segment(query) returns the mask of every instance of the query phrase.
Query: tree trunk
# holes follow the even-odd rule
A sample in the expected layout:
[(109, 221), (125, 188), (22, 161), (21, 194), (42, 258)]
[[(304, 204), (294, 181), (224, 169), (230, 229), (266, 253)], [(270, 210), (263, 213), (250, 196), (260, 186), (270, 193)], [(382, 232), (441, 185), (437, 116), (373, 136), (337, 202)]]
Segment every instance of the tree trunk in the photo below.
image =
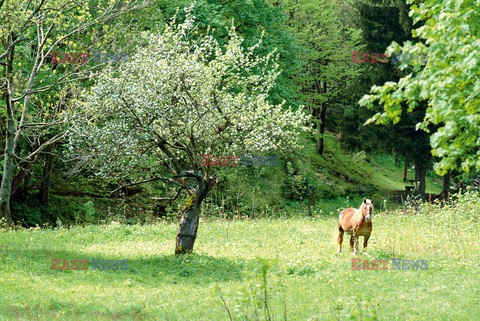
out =
[(176, 238), (175, 255), (181, 254), (192, 253), (197, 234), (198, 227), (201, 208), (201, 205), (208, 193), (217, 181), (216, 177), (212, 177), (206, 181), (204, 180), (198, 184), (195, 194), (191, 195), (181, 215), (179, 227)]
[(38, 194), (38, 198), (41, 204), (46, 207), (48, 206), (49, 193), (51, 181), (51, 176), (53, 169), (53, 163), (54, 157), (51, 153), (53, 150), (54, 145), (50, 145), (47, 149), (46, 159), (45, 162), (43, 174), (43, 178), (40, 185), (40, 189)]
[(403, 178), (403, 182), (405, 183), (407, 179), (408, 169), (408, 163), (407, 159), (405, 159), (404, 170)]
[(451, 174), (449, 170), (443, 177), (442, 194), (442, 199), (446, 201), (447, 201), (449, 197), (450, 185), (450, 180)]
[(320, 124), (318, 128), (319, 130), (318, 129), (319, 136), (317, 142), (317, 152), (321, 155), (323, 155), (324, 151), (324, 140), (325, 126), (326, 110), (326, 106), (323, 105), (321, 109), (320, 116)]
[[(325, 102), (322, 102), (322, 104), (320, 112), (320, 123), (318, 128), (319, 130), (319, 136), (317, 140), (317, 152), (321, 155), (323, 155), (324, 149), (324, 136), (326, 125), (326, 112), (327, 106)], [(322, 94), (326, 93), (326, 82), (322, 81), (320, 90)]]
[(425, 171), (425, 170), (420, 164), (416, 163), (415, 164), (415, 183), (418, 184), (418, 193), (420, 194), (423, 199), (425, 199), (426, 182)]
[[(312, 109), (311, 114), (312, 115), (312, 119), (319, 119), (320, 111), (320, 109), (315, 107), (315, 108)], [(314, 121), (313, 124), (313, 129), (315, 129), (319, 130), (319, 125), (318, 123)]]
[[(18, 173), (14, 178), (12, 182), (11, 195), (15, 198), (17, 191), (19, 191), (21, 184), (25, 181), (25, 177), (26, 179), (28, 173), (31, 169), (33, 167), (34, 161), (28, 161), (23, 164), (20, 168)], [(26, 187), (25, 184), (24, 187)]]
[(5, 147), (3, 143), (4, 142), (6, 138), (5, 133), (6, 124), (5, 121), (6, 119), (1, 118), (1, 115), (0, 118), (0, 155), (3, 155), (4, 153), (4, 147)]
[[(7, 224), (10, 225), (12, 221), (10, 206), (11, 192), (14, 167), (15, 132), (14, 108), (11, 96), (13, 93), (13, 75), (12, 77), (13, 67), (14, 48), (12, 48), (6, 60), (6, 77), (7, 81), (6, 88), (3, 95), (6, 103), (6, 137), (5, 142), (3, 174), (0, 187), (0, 219), (6, 219)], [(13, 36), (11, 41), (14, 41)]]
[(29, 188), (29, 183), (32, 176), (32, 172), (28, 172), (25, 176), (23, 184), (22, 192), (19, 196), (20, 201), (23, 203), (25, 202), (28, 196)]
[(4, 152), (4, 159), (3, 174), (0, 187), (0, 218), (6, 219), (8, 225), (12, 223), (11, 216), (10, 204), (12, 183), (13, 179), (14, 161), (14, 121), (12, 113), (11, 99), (7, 99), (7, 135)]

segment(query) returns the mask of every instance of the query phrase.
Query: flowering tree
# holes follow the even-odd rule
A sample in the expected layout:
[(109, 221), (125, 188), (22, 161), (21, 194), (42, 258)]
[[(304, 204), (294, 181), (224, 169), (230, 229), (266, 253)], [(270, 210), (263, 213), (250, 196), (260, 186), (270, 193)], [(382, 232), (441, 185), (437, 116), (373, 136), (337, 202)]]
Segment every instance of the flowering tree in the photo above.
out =
[[(177, 25), (174, 17), (161, 35), (145, 35), (145, 48), (140, 47), (130, 61), (117, 67), (110, 67), (100, 74), (96, 84), (84, 97), (72, 121), (73, 126), (70, 133), (70, 151), (80, 164), (86, 164), (104, 177), (127, 177), (141, 173), (145, 177), (138, 183), (159, 180), (177, 185), (179, 189), (177, 196), (182, 190), (190, 194), (187, 203), (181, 214), (180, 223), (176, 239), (175, 254), (192, 252), (196, 237), (202, 201), (218, 180), (215, 174), (216, 167), (201, 166), (202, 154), (224, 155), (245, 152), (265, 152), (275, 149), (298, 148), (298, 130), (306, 130), (307, 115), (300, 110), (294, 111), (270, 104), (267, 98), (279, 72), (274, 53), (261, 58), (254, 54), (260, 43), (248, 49), (242, 49), (242, 40), (232, 28), (227, 46), (223, 50), (211, 35), (200, 36), (196, 33), (192, 8), (186, 9), (187, 16), (185, 22)], [(168, 175), (161, 175), (161, 167), (167, 169)]]

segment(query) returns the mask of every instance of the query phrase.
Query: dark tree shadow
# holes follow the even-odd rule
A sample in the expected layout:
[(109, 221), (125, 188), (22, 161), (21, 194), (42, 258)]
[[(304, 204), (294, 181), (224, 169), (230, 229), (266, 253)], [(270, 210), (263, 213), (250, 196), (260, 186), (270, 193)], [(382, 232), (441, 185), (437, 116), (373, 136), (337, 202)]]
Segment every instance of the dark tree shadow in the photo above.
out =
[[(147, 287), (155, 287), (161, 284), (203, 284), (243, 280), (243, 270), (249, 266), (253, 267), (256, 262), (235, 260), (224, 258), (219, 258), (202, 254), (191, 254), (179, 256), (172, 255), (160, 256), (150, 256), (146, 258), (130, 258), (118, 255), (111, 255), (100, 252), (94, 254), (80, 251), (70, 251), (66, 249), (60, 249), (45, 247), (38, 245), (24, 245), (20, 247), (13, 247), (0, 244), (0, 262), (6, 269), (22, 270), (27, 274), (32, 273), (39, 276), (46, 276), (59, 277), (63, 274), (74, 274), (76, 281), (90, 282), (92, 281), (102, 283), (95, 275), (101, 274), (106, 281), (116, 281), (129, 280)], [(81, 264), (78, 270), (52, 270), (52, 258), (58, 258), (68, 260), (70, 264), (72, 259), (83, 260), (88, 260), (87, 270), (81, 270)], [(127, 260), (128, 269), (93, 270), (92, 259), (113, 260)]]

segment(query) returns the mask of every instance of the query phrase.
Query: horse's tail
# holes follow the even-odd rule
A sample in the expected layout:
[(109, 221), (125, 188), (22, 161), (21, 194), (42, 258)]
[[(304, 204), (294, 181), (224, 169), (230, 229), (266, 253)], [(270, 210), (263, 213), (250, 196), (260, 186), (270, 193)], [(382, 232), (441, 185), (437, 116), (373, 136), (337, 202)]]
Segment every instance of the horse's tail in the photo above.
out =
[(338, 245), (340, 242), (340, 236), (343, 235), (344, 231), (342, 227), (342, 215), (344, 214), (345, 210), (342, 210), (339, 214), (338, 220), (337, 227), (335, 230), (334, 235), (335, 244)]
[(332, 232), (333, 232), (332, 235), (333, 244), (336, 245), (340, 244), (339, 243), (339, 236), (342, 231), (343, 233), (343, 228), (341, 231), (341, 228), (340, 223), (337, 229), (336, 227)]

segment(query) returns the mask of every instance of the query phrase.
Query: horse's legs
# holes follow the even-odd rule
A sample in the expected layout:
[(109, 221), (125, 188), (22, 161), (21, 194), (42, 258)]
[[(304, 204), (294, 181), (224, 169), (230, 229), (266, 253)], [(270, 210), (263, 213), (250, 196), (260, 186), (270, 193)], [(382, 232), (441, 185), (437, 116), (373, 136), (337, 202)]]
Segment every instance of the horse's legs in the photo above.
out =
[(351, 235), (350, 240), (350, 248), (352, 252), (354, 249), (354, 240), (353, 235)]
[(356, 255), (358, 251), (358, 239), (359, 237), (357, 232), (355, 230), (352, 234), (352, 236), (354, 240), (354, 255)]
[(343, 237), (344, 233), (343, 229), (340, 227), (339, 227), (337, 239), (338, 248), (338, 252), (341, 253), (341, 249), (343, 241)]
[(366, 252), (366, 247), (367, 249), (368, 242), (370, 235), (369, 233), (368, 235), (366, 235), (364, 236), (364, 240), (363, 251)]

